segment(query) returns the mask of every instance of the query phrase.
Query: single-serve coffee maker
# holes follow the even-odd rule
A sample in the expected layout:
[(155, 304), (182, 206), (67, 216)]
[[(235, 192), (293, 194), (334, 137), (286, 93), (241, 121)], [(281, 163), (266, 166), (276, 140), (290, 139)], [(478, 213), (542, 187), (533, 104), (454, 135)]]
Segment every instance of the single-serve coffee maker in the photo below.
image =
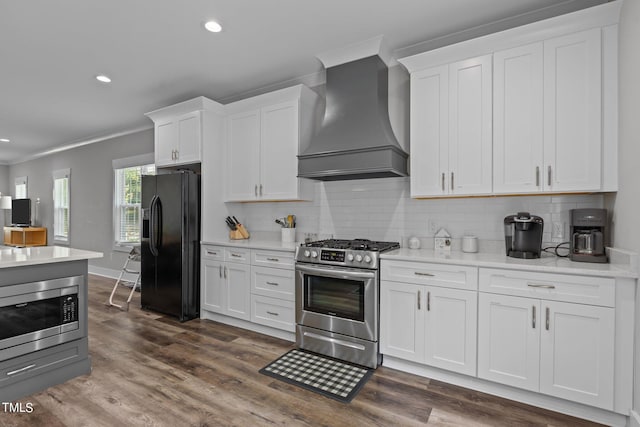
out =
[(539, 258), (541, 254), (542, 241), (544, 222), (542, 218), (538, 216), (532, 215), (528, 212), (519, 212), (515, 215), (511, 215), (504, 218), (506, 255), (511, 257), (528, 259)]
[(570, 233), (571, 237), (570, 246), (570, 252), (569, 256), (572, 261), (585, 262), (604, 263), (608, 262), (605, 250), (604, 238), (606, 229), (607, 219), (607, 209), (574, 209), (570, 211)]

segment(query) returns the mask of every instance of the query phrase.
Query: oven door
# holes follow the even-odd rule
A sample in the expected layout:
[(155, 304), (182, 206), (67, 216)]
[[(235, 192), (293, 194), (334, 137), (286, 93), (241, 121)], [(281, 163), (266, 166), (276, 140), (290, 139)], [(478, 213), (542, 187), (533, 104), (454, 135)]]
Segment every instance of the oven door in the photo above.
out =
[(296, 268), (296, 323), (302, 325), (372, 341), (378, 341), (378, 271), (330, 266), (319, 266), (297, 263)]

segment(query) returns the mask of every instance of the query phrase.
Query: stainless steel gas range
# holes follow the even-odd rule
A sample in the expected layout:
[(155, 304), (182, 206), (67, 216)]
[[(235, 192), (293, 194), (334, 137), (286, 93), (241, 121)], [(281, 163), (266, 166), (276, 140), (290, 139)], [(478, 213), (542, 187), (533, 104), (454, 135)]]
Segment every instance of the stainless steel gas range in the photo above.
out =
[(381, 362), (378, 345), (379, 329), (379, 256), (382, 252), (400, 247), (398, 242), (377, 242), (364, 239), (346, 240), (331, 239), (302, 244), (296, 251), (295, 281), (296, 315), (296, 339), (297, 347), (361, 365), (376, 368)]

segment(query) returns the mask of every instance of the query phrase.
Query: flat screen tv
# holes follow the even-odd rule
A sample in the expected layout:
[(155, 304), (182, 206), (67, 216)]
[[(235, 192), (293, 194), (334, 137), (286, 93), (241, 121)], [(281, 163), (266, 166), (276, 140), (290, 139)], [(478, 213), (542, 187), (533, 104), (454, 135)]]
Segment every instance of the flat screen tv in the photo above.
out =
[(31, 222), (31, 199), (12, 199), (12, 205), (11, 218), (12, 225), (26, 227), (30, 226)]

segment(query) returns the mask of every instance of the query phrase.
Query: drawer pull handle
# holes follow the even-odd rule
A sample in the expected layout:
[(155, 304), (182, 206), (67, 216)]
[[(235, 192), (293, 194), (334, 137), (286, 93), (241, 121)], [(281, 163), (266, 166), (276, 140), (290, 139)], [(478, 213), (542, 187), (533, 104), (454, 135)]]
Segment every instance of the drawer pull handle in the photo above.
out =
[(211, 255), (215, 255), (217, 256), (218, 254), (219, 253), (207, 250), (207, 254)]
[(237, 254), (233, 253), (231, 253), (231, 256), (234, 257), (238, 258), (242, 258), (242, 255)]
[(275, 262), (279, 262), (279, 259), (277, 258), (267, 258), (267, 261)]
[(419, 272), (414, 272), (415, 275), (420, 276), (434, 277), (435, 276), (434, 274)]
[(527, 283), (527, 286), (530, 287), (536, 288), (551, 289), (555, 289), (555, 285), (545, 284), (531, 283)]
[(7, 376), (11, 376), (28, 370), (35, 367), (36, 366), (35, 364), (31, 364), (22, 368), (9, 372), (6, 373)]
[(275, 286), (279, 286), (279, 283), (275, 282), (266, 282), (267, 285)]
[(266, 311), (267, 314), (274, 316), (279, 316), (279, 313), (272, 312), (270, 311)]

